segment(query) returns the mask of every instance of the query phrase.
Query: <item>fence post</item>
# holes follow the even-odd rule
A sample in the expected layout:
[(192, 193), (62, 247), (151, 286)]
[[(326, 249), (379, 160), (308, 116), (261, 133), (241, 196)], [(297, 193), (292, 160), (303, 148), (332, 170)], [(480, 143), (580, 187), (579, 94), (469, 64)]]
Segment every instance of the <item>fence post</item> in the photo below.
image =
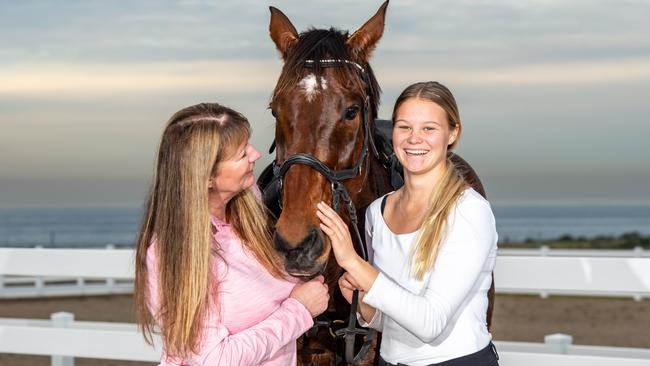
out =
[[(43, 276), (35, 276), (34, 281), (35, 289), (37, 294), (42, 294), (44, 291), (44, 280)], [(37, 245), (36, 244), (35, 249), (43, 249), (43, 245)]]
[[(539, 254), (541, 257), (545, 257), (549, 256), (549, 247), (546, 245), (542, 245), (539, 249)], [(539, 294), (540, 298), (544, 299), (548, 298), (548, 292), (546, 291), (540, 291)]]
[[(633, 256), (637, 258), (641, 258), (643, 253), (643, 248), (640, 246), (635, 246), (633, 250)], [(636, 301), (642, 301), (643, 298), (641, 294), (637, 293), (633, 294), (633, 299)]]
[[(53, 327), (58, 328), (69, 328), (74, 321), (74, 314), (67, 312), (59, 312), (51, 314), (51, 319)], [(69, 356), (51, 355), (51, 366), (74, 366), (74, 357)]]
[(633, 250), (633, 256), (636, 257), (642, 257), (643, 249), (641, 246), (635, 246)]
[[(114, 293), (115, 291), (115, 282), (116, 284), (115, 278), (107, 278), (106, 281), (106, 285), (110, 293)], [(113, 250), (115, 249), (115, 245), (113, 244), (107, 244), (106, 246), (106, 250)]]
[(540, 255), (543, 257), (545, 257), (549, 255), (549, 247), (546, 245), (542, 245), (540, 248)]
[(554, 353), (561, 354), (567, 354), (569, 346), (571, 346), (572, 342), (572, 336), (570, 335), (559, 333), (548, 335), (544, 336), (544, 342), (549, 349)]

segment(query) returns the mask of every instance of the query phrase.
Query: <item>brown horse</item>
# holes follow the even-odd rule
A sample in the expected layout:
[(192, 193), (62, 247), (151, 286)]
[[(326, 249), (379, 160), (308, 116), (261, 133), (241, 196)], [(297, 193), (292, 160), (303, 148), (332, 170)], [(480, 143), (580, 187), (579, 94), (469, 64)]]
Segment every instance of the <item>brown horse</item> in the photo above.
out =
[[(275, 163), (260, 176), (260, 185), (263, 189), (267, 206), (278, 206), (274, 244), (289, 274), (302, 278), (310, 278), (323, 273), (332, 293), (330, 305), (322, 321), (327, 327), (314, 329), (314, 337), (303, 337), (298, 356), (299, 364), (310, 365), (344, 364), (340, 341), (333, 336), (340, 323), (346, 321), (351, 308), (338, 292), (337, 280), (342, 271), (334, 259), (329, 242), (319, 228), (319, 220), (316, 215), (316, 204), (321, 201), (343, 206), (340, 212), (345, 221), (355, 222), (357, 216), (363, 221), (363, 211), (376, 198), (393, 189), (387, 167), (389, 161), (376, 140), (380, 138), (374, 126), (378, 106), (380, 90), (368, 61), (372, 51), (383, 34), (385, 16), (388, 0), (364, 25), (352, 34), (332, 28), (328, 30), (312, 29), (299, 34), (288, 18), (278, 9), (271, 7), (270, 34), (285, 63), (269, 104), (276, 121), (275, 144), (276, 149)], [(468, 164), (454, 156), (468, 180), (478, 192), (484, 194), (480, 181)], [(359, 364), (370, 365), (374, 363), (376, 354), (374, 344)], [(362, 242), (356, 241), (360, 254)], [(361, 209), (356, 216), (354, 211), (355, 207)]]

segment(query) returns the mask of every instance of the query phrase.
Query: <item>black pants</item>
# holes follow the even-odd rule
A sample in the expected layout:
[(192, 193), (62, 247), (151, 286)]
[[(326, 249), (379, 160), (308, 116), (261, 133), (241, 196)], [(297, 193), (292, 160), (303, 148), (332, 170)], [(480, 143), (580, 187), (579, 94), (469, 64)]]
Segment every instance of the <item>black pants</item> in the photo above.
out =
[[(498, 354), (495, 347), (491, 341), (485, 348), (474, 353), (438, 363), (427, 365), (430, 366), (498, 366)], [(401, 363), (396, 365), (387, 362), (380, 357), (378, 365), (381, 366), (409, 366)]]

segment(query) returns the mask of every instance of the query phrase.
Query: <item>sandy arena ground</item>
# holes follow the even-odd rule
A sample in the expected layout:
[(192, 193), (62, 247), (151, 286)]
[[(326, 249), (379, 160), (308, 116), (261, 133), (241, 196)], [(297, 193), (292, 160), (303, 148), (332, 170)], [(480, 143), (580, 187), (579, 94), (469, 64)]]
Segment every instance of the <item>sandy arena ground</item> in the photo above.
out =
[[(543, 342), (544, 335), (555, 333), (573, 334), (574, 344), (650, 348), (650, 300), (636, 301), (628, 299), (565, 297), (553, 297), (542, 299), (536, 296), (498, 295), (496, 305), (492, 333), (496, 340)], [(76, 320), (106, 321), (113, 322), (134, 322), (131, 297), (127, 294), (115, 296), (102, 296), (13, 300), (0, 300), (0, 317), (29, 318), (49, 318), (51, 313), (59, 311), (74, 312)], [(5, 354), (0, 354), (0, 366), (50, 366), (50, 357), (41, 357)], [(156, 363), (116, 361), (79, 358), (75, 360), (75, 366), (135, 366), (154, 365)]]

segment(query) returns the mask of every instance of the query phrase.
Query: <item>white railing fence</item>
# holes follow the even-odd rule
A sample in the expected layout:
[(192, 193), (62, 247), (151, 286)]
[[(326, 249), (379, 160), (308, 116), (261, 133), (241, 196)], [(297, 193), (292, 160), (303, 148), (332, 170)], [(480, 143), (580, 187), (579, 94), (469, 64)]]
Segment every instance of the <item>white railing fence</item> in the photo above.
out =
[(630, 249), (560, 249), (550, 248), (547, 246), (542, 246), (538, 248), (499, 248), (498, 252), (500, 256), (544, 256), (567, 257), (591, 257), (626, 258), (639, 257), (650, 258), (650, 250), (644, 249), (641, 247), (637, 247)]
[[(500, 252), (495, 272), (498, 293), (572, 294), (576, 295), (629, 296), (639, 300), (650, 297), (650, 257), (644, 255), (620, 257), (532, 255), (504, 255)], [(52, 314), (52, 320), (0, 319), (0, 353), (10, 353), (52, 356), (52, 364), (58, 366), (72, 366), (76, 357), (98, 358), (140, 361), (155, 361), (159, 359), (160, 341), (156, 340), (156, 347), (147, 346), (134, 324), (73, 321), (73, 314)], [(0, 276), (112, 279), (109, 283), (115, 285), (120, 281), (127, 283), (133, 279), (133, 251), (128, 249), (26, 249), (0, 248)], [(534, 366), (538, 365), (581, 366), (620, 365), (625, 366), (650, 365), (650, 349), (581, 346), (571, 344), (571, 336), (551, 335), (542, 343), (510, 342), (495, 342), (500, 352), (502, 366), (519, 365)], [(12, 287), (4, 282), (0, 294)]]
[(527, 255), (503, 255), (499, 254), (494, 273), (497, 293), (532, 294), (538, 294), (543, 297), (550, 295), (598, 296), (617, 297), (631, 297), (637, 300), (650, 297), (650, 257), (611, 257), (589, 256), (579, 257), (575, 256)]
[[(536, 294), (542, 297), (553, 295), (631, 297), (637, 300), (650, 297), (647, 287), (648, 273), (639, 268), (646, 261), (634, 259), (650, 258), (650, 250), (644, 250), (640, 247), (630, 250), (575, 250), (553, 249), (543, 247), (539, 249), (500, 249), (495, 272), (497, 293), (514, 294)], [(44, 265), (36, 261), (29, 266), (7, 269), (23, 275), (3, 275), (0, 271), (0, 298), (50, 297), (111, 294), (127, 294), (132, 292), (133, 282), (130, 272), (132, 268), (127, 268), (121, 273), (113, 273), (114, 277), (106, 277), (106, 272), (98, 268), (84, 268), (83, 263), (75, 268), (63, 268), (48, 271), (47, 276), (41, 275), (34, 276), (35, 267)], [(132, 250), (116, 249), (109, 245), (103, 252), (111, 265), (127, 260), (133, 256)], [(52, 260), (59, 260), (58, 256), (64, 254), (61, 249), (38, 249), (21, 249), (14, 252), (17, 264), (22, 255), (35, 256), (41, 253), (43, 258), (49, 259), (52, 250), (56, 252)], [(70, 259), (82, 261), (102, 249), (74, 249), (70, 254)], [(71, 274), (73, 270), (87, 275), (83, 277), (63, 276), (63, 273)], [(549, 257), (554, 259), (539, 259), (539, 257)]]
[[(134, 324), (74, 321), (72, 313), (54, 313), (51, 320), (12, 319), (0, 318), (0, 353), (18, 353), (32, 355), (52, 355), (52, 365), (70, 366), (74, 365), (74, 357), (82, 357), (86, 358), (157, 362), (160, 358), (160, 338), (154, 338), (154, 347), (145, 344), (141, 335)], [(648, 365), (650, 361), (650, 349), (584, 346), (572, 344), (571, 336), (560, 334), (546, 336), (544, 343), (512, 342), (496, 341), (495, 345), (499, 351), (501, 365), (542, 365), (591, 366), (608, 365), (633, 366)]]
[(65, 277), (23, 276), (0, 276), (0, 298), (11, 299), (72, 296), (93, 295), (128, 294), (133, 293), (133, 280), (127, 279), (103, 278)]
[(31, 355), (52, 355), (52, 364), (74, 365), (73, 357), (80, 357), (102, 359), (141, 361), (160, 361), (160, 340), (156, 337), (153, 347), (145, 343), (135, 324), (100, 322), (74, 321), (74, 315), (66, 312), (53, 313), (50, 320), (0, 318), (0, 353), (13, 353)]

